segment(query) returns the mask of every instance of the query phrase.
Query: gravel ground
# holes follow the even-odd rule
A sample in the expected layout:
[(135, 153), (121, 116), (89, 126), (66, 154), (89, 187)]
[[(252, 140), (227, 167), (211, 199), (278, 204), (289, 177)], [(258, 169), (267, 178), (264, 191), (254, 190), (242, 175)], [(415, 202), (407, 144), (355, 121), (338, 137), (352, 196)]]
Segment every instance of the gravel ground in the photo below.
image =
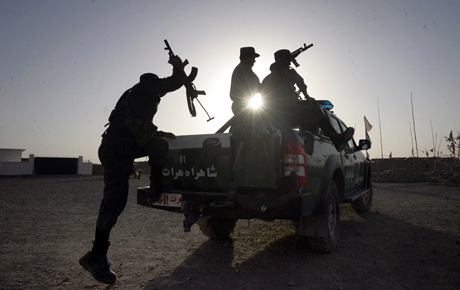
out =
[(422, 183), (374, 183), (374, 205), (369, 213), (357, 215), (348, 204), (341, 207), (342, 231), (338, 250), (329, 254), (319, 253), (309, 249), (304, 239), (298, 236), (292, 222), (286, 221), (265, 222), (257, 220), (240, 220), (229, 241), (208, 240), (195, 225), (189, 234), (182, 231), (182, 215), (143, 207), (136, 204), (136, 187), (148, 184), (148, 176), (131, 182), (129, 203), (112, 232), (109, 256), (113, 269), (118, 275), (118, 281), (111, 286), (96, 282), (78, 263), (78, 259), (90, 249), (103, 185), (102, 177), (62, 177), (0, 178), (0, 289), (263, 289), (460, 289), (460, 188)]

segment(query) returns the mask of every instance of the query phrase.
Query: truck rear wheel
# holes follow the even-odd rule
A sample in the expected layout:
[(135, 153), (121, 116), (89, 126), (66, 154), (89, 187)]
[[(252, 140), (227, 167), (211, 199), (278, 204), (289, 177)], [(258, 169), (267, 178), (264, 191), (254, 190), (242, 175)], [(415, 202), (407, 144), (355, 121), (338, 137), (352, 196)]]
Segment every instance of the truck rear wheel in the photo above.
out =
[(356, 213), (363, 213), (368, 212), (372, 204), (373, 200), (373, 186), (371, 180), (369, 180), (368, 187), (369, 191), (355, 201), (351, 203), (352, 208), (353, 208)]
[(237, 223), (237, 219), (210, 217), (212, 218), (198, 220), (197, 223), (202, 233), (212, 239), (223, 239), (228, 238), (233, 231)]
[(309, 246), (315, 250), (325, 252), (330, 252), (334, 251), (338, 243), (340, 231), (340, 204), (338, 194), (338, 188), (335, 180), (333, 179), (330, 184), (323, 202), (323, 212), (317, 216), (306, 217), (310, 226), (314, 227), (313, 234), (307, 236)]

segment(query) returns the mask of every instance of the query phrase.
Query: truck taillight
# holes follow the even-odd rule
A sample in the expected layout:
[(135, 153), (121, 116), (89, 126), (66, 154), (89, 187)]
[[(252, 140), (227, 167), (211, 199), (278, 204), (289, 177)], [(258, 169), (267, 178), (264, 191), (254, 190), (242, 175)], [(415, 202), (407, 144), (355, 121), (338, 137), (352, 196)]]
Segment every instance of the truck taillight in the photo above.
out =
[(283, 170), (284, 176), (289, 176), (294, 171), (297, 175), (297, 187), (305, 187), (308, 185), (307, 170), (307, 162), (305, 153), (304, 149), (302, 145), (296, 141), (292, 140), (285, 140), (283, 143)]

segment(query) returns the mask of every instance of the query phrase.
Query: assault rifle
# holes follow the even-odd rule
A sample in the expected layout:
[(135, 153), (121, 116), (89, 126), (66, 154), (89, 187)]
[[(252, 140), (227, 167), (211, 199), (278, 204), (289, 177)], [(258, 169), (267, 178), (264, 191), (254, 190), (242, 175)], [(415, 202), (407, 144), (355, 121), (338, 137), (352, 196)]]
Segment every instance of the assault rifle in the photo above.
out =
[(304, 51), (312, 47), (314, 45), (312, 44), (308, 45), (308, 47), (304, 42), (304, 46), (292, 52), (291, 53), (291, 62), (297, 67), (299, 67), (299, 65), (296, 60), (296, 57), (302, 53)]
[[(192, 67), (191, 72), (188, 77), (183, 69), (179, 72), (184, 85), (186, 89), (186, 97), (189, 110), (190, 114), (194, 117), (196, 116), (196, 110), (193, 101), (196, 99), (200, 105), (206, 113), (208, 117), (208, 122), (215, 118), (213, 116), (212, 119), (206, 110), (198, 99), (198, 95), (206, 95), (205, 91), (201, 91), (197, 90), (193, 82), (197, 75), (198, 71), (197, 67)], [(166, 38), (164, 41), (166, 45), (165, 50), (168, 50), (169, 57), (174, 57), (175, 55), (172, 50)], [(186, 58), (183, 62), (183, 68), (190, 63), (188, 61)]]

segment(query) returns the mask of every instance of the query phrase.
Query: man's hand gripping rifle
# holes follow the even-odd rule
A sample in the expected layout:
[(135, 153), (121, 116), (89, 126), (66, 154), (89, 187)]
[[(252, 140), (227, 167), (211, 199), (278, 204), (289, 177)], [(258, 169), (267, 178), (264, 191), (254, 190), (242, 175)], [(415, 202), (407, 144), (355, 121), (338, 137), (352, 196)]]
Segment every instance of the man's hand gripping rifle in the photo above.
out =
[[(206, 110), (198, 99), (198, 95), (206, 95), (205, 91), (198, 91), (193, 83), (193, 82), (197, 75), (198, 71), (197, 67), (192, 67), (191, 73), (187, 76), (183, 68), (189, 63), (186, 58), (182, 63), (182, 69), (180, 70), (180, 74), (184, 85), (186, 89), (186, 94), (187, 102), (190, 114), (194, 117), (196, 116), (196, 110), (193, 101), (196, 99), (200, 105), (206, 113), (208, 117), (208, 122), (214, 119), (214, 117), (211, 118)], [(165, 50), (168, 50), (168, 55), (169, 53), (170, 58), (175, 57), (175, 56), (167, 40), (164, 41), (166, 45)]]
[(292, 52), (291, 53), (291, 62), (297, 67), (299, 67), (299, 65), (296, 60), (296, 57), (301, 54), (301, 53), (305, 51), (313, 46), (313, 44), (308, 45), (308, 47), (304, 42), (304, 46)]

